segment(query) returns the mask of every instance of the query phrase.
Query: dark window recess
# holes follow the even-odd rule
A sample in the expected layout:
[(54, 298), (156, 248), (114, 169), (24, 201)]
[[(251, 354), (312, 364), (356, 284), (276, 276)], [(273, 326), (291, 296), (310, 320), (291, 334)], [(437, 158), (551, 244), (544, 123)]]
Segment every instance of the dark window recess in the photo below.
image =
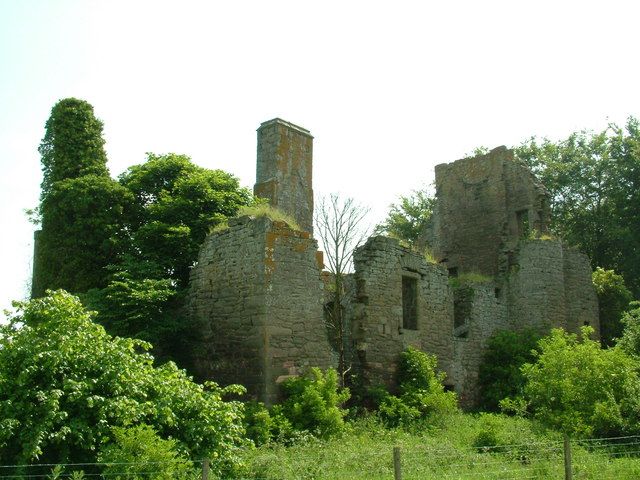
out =
[(516, 211), (516, 218), (519, 238), (524, 238), (528, 236), (530, 232), (529, 219), (529, 211), (526, 209), (522, 210)]
[(456, 267), (452, 267), (448, 268), (448, 273), (450, 277), (457, 277), (458, 275), (458, 268)]
[(403, 329), (417, 330), (417, 278), (402, 276), (402, 296), (403, 318)]

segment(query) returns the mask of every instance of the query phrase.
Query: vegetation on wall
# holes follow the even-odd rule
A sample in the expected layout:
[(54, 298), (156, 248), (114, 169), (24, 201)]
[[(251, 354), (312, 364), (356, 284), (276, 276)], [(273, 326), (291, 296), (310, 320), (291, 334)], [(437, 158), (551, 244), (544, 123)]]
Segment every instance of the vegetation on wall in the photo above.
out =
[(94, 116), (93, 107), (84, 101), (73, 98), (68, 98), (58, 102), (52, 109), (40, 148), (43, 176), (40, 204), (38, 210), (42, 226), (42, 230), (38, 237), (38, 247), (34, 261), (36, 273), (33, 280), (32, 297), (42, 296), (47, 288), (62, 288), (76, 292), (105, 286), (107, 274), (103, 268), (116, 260), (119, 253), (120, 240), (125, 210), (131, 199), (130, 193), (110, 177), (106, 165), (106, 156), (102, 134), (102, 123)]

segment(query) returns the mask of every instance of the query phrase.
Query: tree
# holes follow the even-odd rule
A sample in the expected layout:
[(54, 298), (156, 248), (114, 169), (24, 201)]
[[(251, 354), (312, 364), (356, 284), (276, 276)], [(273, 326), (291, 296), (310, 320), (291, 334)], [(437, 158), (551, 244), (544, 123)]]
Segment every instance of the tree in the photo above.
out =
[(108, 277), (107, 265), (117, 262), (123, 248), (123, 222), (125, 213), (133, 197), (127, 190), (109, 177), (88, 175), (76, 178), (69, 178), (55, 182), (41, 202), (42, 230), (38, 238), (35, 262), (37, 268), (32, 287), (32, 297), (42, 296), (47, 288), (62, 288), (75, 293), (85, 292), (90, 289), (104, 287)]
[(636, 296), (640, 296), (640, 125), (637, 119), (629, 118), (624, 128), (613, 124), (600, 133), (583, 132), (573, 133), (567, 139), (556, 142), (544, 139), (531, 138), (516, 149), (516, 155), (531, 168), (550, 192), (552, 216), (551, 230), (590, 256), (594, 268), (598, 266), (619, 272)]
[(97, 319), (111, 334), (137, 338), (152, 342), (156, 356), (177, 361), (183, 366), (189, 366), (191, 343), (198, 328), (185, 316), (183, 307), (188, 286), (190, 269), (195, 264), (200, 247), (210, 230), (237, 212), (239, 208), (254, 201), (253, 195), (246, 189), (240, 187), (237, 179), (226, 172), (206, 169), (193, 164), (188, 156), (175, 154), (157, 155), (149, 153), (146, 163), (130, 167), (119, 179), (120, 186), (132, 197), (121, 228), (122, 245), (121, 253), (108, 269), (109, 278), (104, 287), (90, 291), (82, 298), (90, 307), (98, 311)]
[(237, 212), (238, 208), (253, 203), (253, 196), (249, 190), (240, 187), (237, 178), (220, 170), (209, 170), (193, 164), (188, 156), (175, 154), (159, 155), (149, 153), (145, 163), (131, 167), (120, 178), (120, 183), (136, 197), (127, 229), (130, 233), (130, 252), (137, 262), (143, 261), (156, 267), (159, 275), (173, 279), (182, 288), (188, 284), (190, 267), (195, 263), (202, 242), (211, 229)]
[(110, 178), (106, 165), (106, 156), (102, 134), (102, 123), (94, 116), (93, 107), (85, 101), (69, 98), (58, 102), (52, 109), (40, 147), (43, 175), (40, 205), (38, 209), (42, 224), (42, 231), (37, 235), (32, 292), (32, 297), (42, 296), (47, 288), (64, 288), (77, 293), (105, 285), (106, 276), (103, 268), (113, 261), (116, 254), (116, 235), (121, 226), (122, 214), (127, 202), (127, 192)]
[(113, 441), (113, 427), (131, 427), (144, 424), (152, 427), (162, 439), (175, 439), (179, 449), (191, 457), (215, 459), (213, 467), (215, 473), (220, 473), (234, 462), (235, 449), (243, 444), (242, 410), (240, 403), (223, 401), (221, 396), (228, 392), (240, 393), (241, 387), (222, 389), (212, 383), (197, 385), (171, 362), (155, 367), (153, 357), (145, 352), (151, 345), (141, 341), (109, 336), (101, 326), (92, 322), (92, 313), (86, 311), (78, 299), (63, 291), (56, 291), (42, 298), (16, 304), (17, 308), (8, 325), (0, 326), (0, 464), (57, 463), (95, 462), (98, 449), (106, 442)]
[(346, 363), (346, 347), (348, 331), (344, 309), (345, 296), (345, 275), (350, 271), (353, 257), (353, 251), (366, 239), (368, 230), (364, 224), (369, 209), (360, 205), (352, 198), (342, 198), (335, 193), (326, 198), (321, 198), (317, 203), (314, 220), (316, 231), (321, 241), (328, 267), (332, 275), (330, 284), (331, 298), (325, 309), (325, 318), (338, 353), (338, 371), (343, 387), (348, 369)]
[(613, 346), (616, 339), (621, 337), (623, 329), (622, 318), (623, 313), (628, 309), (630, 303), (633, 299), (631, 292), (626, 288), (623, 277), (617, 274), (612, 270), (605, 270), (599, 267), (594, 270), (592, 276), (592, 280), (598, 297), (601, 341), (604, 346)]
[(548, 426), (579, 436), (612, 436), (637, 433), (640, 416), (640, 405), (638, 401), (640, 393), (640, 382), (637, 363), (620, 348), (601, 349), (599, 343), (589, 339), (594, 329), (583, 326), (580, 339), (577, 334), (570, 334), (556, 328), (539, 342), (540, 352), (536, 354), (536, 363), (525, 364), (521, 369), (526, 380), (524, 395), (535, 417)]
[(59, 181), (91, 175), (105, 177), (109, 176), (106, 164), (107, 160), (104, 145), (105, 141), (102, 137), (103, 123), (95, 117), (93, 108), (88, 102), (74, 98), (67, 98), (59, 101), (52, 109), (50, 116), (45, 125), (45, 134), (39, 148), (43, 170), (43, 177), (41, 198), (44, 199), (50, 192), (54, 184)]
[(640, 360), (640, 301), (634, 301), (630, 303), (628, 312), (623, 313), (622, 320), (621, 320), (624, 327), (622, 335), (618, 340), (617, 345), (621, 348), (628, 354), (636, 358), (636, 360)]
[(401, 196), (398, 204), (391, 204), (389, 212), (384, 222), (375, 227), (376, 233), (388, 235), (405, 242), (410, 246), (422, 249), (426, 246), (426, 242), (425, 231), (433, 213), (435, 205), (435, 198), (428, 189), (413, 191), (410, 196)]

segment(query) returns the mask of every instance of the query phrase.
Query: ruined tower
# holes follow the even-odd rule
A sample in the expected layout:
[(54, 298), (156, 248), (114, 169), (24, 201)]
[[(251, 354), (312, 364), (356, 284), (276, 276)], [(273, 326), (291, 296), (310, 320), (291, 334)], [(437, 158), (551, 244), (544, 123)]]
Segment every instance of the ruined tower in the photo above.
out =
[(312, 234), (313, 227), (312, 153), (313, 139), (309, 131), (279, 118), (275, 118), (261, 124), (257, 131), (257, 159), (256, 182), (254, 189), (254, 194), (260, 197), (268, 199), (271, 205), (281, 210), (294, 218), (298, 223), (302, 230)]

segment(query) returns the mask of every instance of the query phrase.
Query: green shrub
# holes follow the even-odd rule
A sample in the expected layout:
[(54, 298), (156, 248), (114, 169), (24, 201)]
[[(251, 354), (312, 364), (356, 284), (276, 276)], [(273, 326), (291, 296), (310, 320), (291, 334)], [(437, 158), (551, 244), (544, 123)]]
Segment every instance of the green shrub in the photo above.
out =
[(583, 327), (580, 336), (555, 329), (540, 341), (540, 351), (535, 362), (521, 367), (526, 380), (524, 395), (535, 417), (548, 426), (578, 436), (594, 436), (605, 437), (638, 433), (640, 416), (640, 381), (637, 362), (620, 348), (601, 349), (599, 343), (590, 339), (593, 329), (589, 327)]
[(537, 347), (537, 343), (540, 337), (536, 332), (529, 330), (519, 332), (507, 331), (497, 331), (489, 340), (479, 371), (480, 402), (479, 406), (482, 410), (491, 411), (499, 411), (500, 401), (506, 398), (521, 395), (525, 380), (520, 367), (535, 360), (533, 352)]
[(457, 399), (455, 393), (444, 391), (443, 381), (446, 374), (436, 371), (437, 363), (436, 355), (431, 355), (410, 347), (401, 354), (398, 377), (400, 397), (389, 395), (382, 400), (379, 410), (380, 417), (385, 424), (392, 427), (401, 426), (407, 427), (421, 420), (427, 420), (452, 413), (457, 410)]
[(274, 422), (269, 411), (263, 403), (253, 401), (245, 404), (244, 417), (244, 421), (247, 438), (253, 441), (254, 445), (258, 446), (269, 443), (272, 438), (274, 427)]
[(622, 337), (619, 339), (618, 344), (626, 353), (636, 358), (640, 358), (640, 302), (634, 301), (629, 304), (630, 311), (624, 313), (622, 317), (622, 322), (624, 326)]
[(118, 427), (113, 429), (114, 440), (103, 445), (98, 455), (98, 462), (107, 464), (102, 473), (105, 477), (120, 479), (140, 480), (150, 478), (158, 480), (187, 480), (195, 477), (194, 465), (178, 452), (179, 445), (176, 440), (170, 439), (166, 440), (161, 438), (152, 427), (142, 424), (137, 426), (124, 428)]
[[(281, 384), (287, 398), (283, 403), (272, 411), (274, 417), (282, 416), (290, 423), (293, 429), (300, 431), (307, 431), (322, 438), (326, 438), (339, 433), (344, 429), (344, 418), (348, 411), (341, 406), (351, 397), (348, 388), (338, 389), (338, 376), (335, 370), (329, 368), (324, 374), (319, 368), (313, 368), (303, 376), (289, 379)], [(276, 421), (282, 430), (284, 423), (281, 419)]]
[(108, 336), (103, 327), (92, 322), (93, 314), (86, 311), (78, 299), (63, 291), (48, 292), (46, 297), (16, 304), (18, 312), (10, 317), (8, 325), (0, 325), (0, 458), (3, 463), (27, 464), (36, 461), (40, 463), (77, 463), (94, 462), (96, 453), (104, 441), (112, 438), (112, 428), (145, 424), (151, 425), (163, 439), (173, 438), (193, 458), (212, 458), (212, 472), (219, 474), (233, 466), (239, 448), (245, 444), (241, 404), (221, 400), (224, 394), (243, 390), (238, 386), (222, 389), (212, 383), (198, 385), (171, 361), (155, 367), (153, 357), (145, 352), (151, 347), (148, 343), (137, 340)]
[(480, 415), (479, 422), (479, 430), (473, 441), (473, 446), (477, 448), (493, 448), (503, 443), (500, 437), (500, 426), (496, 418), (492, 415), (488, 414)]

